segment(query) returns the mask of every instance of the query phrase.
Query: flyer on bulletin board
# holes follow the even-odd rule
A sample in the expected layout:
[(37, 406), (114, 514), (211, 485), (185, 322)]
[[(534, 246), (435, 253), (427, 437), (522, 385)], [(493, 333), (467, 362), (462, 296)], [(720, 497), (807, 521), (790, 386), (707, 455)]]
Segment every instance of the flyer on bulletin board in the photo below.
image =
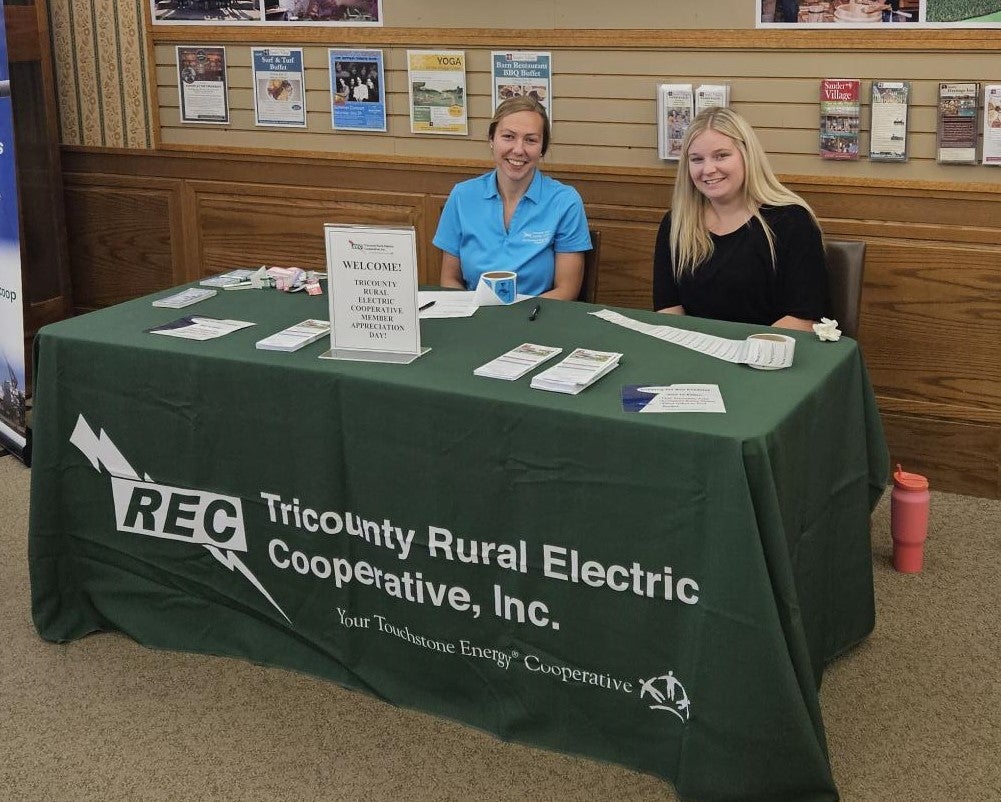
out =
[(984, 111), (982, 157), (982, 164), (988, 166), (1001, 166), (1001, 84), (990, 84), (985, 87), (984, 94)]
[(463, 135), (468, 134), (467, 119), (465, 55), (464, 51), (441, 51), (407, 50), (411, 133)]
[(253, 47), (251, 51), (252, 56), (255, 118), (255, 126), (306, 127), (306, 116), (303, 69), (303, 49), (298, 48)]
[(13, 109), (7, 57), (6, 30), (3, 9), (0, 5), (0, 446), (16, 454), (25, 461), (29, 462), (26, 414), (26, 384), (20, 242), (16, 168), (13, 131)]
[(496, 51), (491, 53), (493, 81), (493, 104), (495, 109), (500, 103), (513, 97), (526, 96), (531, 97), (540, 102), (552, 120), (551, 91), (551, 67), (552, 61), (550, 52), (538, 52)]
[(177, 46), (176, 50), (181, 123), (229, 124), (229, 116), (225, 47)]
[(330, 82), (331, 86), (332, 128), (337, 131), (365, 131), (386, 132), (387, 124), (383, 54), (382, 50), (355, 50), (330, 48), (328, 53)]

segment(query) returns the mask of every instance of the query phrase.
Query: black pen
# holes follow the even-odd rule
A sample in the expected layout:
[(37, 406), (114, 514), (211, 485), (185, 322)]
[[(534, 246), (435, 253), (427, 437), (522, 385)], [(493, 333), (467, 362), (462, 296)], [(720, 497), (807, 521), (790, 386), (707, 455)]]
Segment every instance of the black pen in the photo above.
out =
[(433, 306), (436, 302), (432, 300), (420, 306), (419, 307), (418, 311), (423, 311)]
[(537, 317), (541, 307), (540, 305), (536, 305), (530, 314), (528, 318), (529, 321), (534, 321)]

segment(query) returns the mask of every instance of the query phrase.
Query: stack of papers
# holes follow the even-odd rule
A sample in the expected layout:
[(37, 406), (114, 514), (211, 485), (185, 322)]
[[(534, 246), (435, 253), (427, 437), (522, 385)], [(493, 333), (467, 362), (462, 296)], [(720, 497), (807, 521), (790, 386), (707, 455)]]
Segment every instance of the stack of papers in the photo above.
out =
[(156, 307), (175, 308), (180, 308), (188, 306), (213, 296), (217, 295), (217, 290), (211, 289), (189, 288), (169, 296), (152, 301), (152, 306)]
[(507, 380), (516, 380), (547, 360), (562, 352), (562, 348), (525, 343), (520, 346), (475, 369), (473, 374), (483, 376)]
[(283, 351), (289, 352), (297, 350), (320, 339), (330, 332), (330, 321), (315, 319), (308, 319), (260, 340), (256, 344), (256, 349)]
[(208, 287), (224, 287), (236, 285), (248, 282), (251, 275), (257, 272), (253, 269), (242, 268), (233, 270), (203, 279), (198, 284)]
[(532, 388), (572, 394), (577, 394), (618, 366), (622, 353), (607, 352), (578, 348), (557, 364), (534, 377), (531, 382)]

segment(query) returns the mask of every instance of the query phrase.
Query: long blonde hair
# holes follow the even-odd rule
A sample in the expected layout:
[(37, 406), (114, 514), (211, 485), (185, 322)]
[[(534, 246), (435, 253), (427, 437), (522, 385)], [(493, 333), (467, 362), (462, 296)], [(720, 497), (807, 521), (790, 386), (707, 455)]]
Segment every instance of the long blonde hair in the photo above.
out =
[(773, 232), (759, 211), (761, 206), (798, 205), (807, 210), (819, 228), (816, 216), (805, 200), (782, 185), (773, 173), (765, 153), (755, 133), (746, 120), (730, 108), (716, 107), (702, 111), (694, 118), (683, 139), (681, 153), (673, 195), (669, 241), (676, 277), (680, 277), (686, 270), (693, 270), (712, 255), (714, 246), (705, 222), (705, 209), (709, 201), (694, 185), (688, 165), (689, 151), (694, 138), (708, 130), (716, 131), (730, 138), (743, 160), (745, 171), (743, 198), (750, 212), (760, 223), (767, 239), (774, 268), (776, 257)]

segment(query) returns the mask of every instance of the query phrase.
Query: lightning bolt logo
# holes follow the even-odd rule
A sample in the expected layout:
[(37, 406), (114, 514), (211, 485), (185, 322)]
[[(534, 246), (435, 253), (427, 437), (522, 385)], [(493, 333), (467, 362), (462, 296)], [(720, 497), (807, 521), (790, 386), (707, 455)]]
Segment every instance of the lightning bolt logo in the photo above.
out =
[[(147, 474), (140, 476), (103, 430), (96, 435), (81, 413), (69, 440), (86, 458), (99, 474), (103, 468), (110, 475), (116, 506), (116, 516), (120, 511), (120, 495), (132, 490), (147, 488), (155, 481)], [(154, 529), (132, 526), (123, 526), (119, 519), (119, 531), (125, 531), (157, 537), (179, 540), (203, 546), (221, 564), (232, 572), (238, 572), (254, 586), (291, 626), (291, 620), (236, 552), (247, 550), (242, 530), (242, 519), (239, 532), (232, 533), (228, 542), (224, 544), (215, 541), (202, 530), (192, 530), (188, 533), (166, 532), (161, 526)], [(208, 499), (206, 508), (209, 512), (220, 506), (218, 500), (227, 498), (188, 490), (187, 498), (195, 502), (205, 503), (203, 499)]]

